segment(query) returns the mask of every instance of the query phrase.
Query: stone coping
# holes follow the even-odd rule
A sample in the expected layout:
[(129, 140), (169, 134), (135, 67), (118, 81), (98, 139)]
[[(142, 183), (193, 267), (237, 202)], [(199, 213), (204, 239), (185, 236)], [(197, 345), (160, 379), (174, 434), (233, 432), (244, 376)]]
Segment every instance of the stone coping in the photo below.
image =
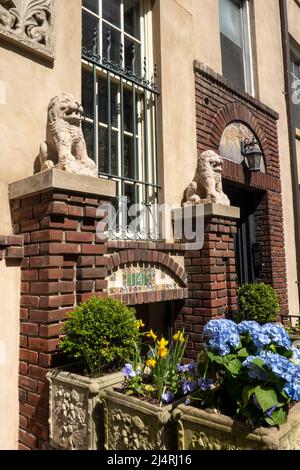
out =
[[(205, 204), (201, 205), (201, 204), (194, 206), (189, 206), (183, 207), (176, 209), (172, 212), (172, 217), (175, 221), (175, 219), (180, 219), (183, 217), (186, 219), (192, 217), (200, 216), (204, 215), (204, 217), (218, 217), (232, 219), (240, 219), (240, 208), (233, 206), (227, 206), (219, 204), (211, 203), (209, 204)], [(192, 213), (190, 212), (190, 208), (192, 209)], [(201, 211), (203, 207), (203, 212)]]
[(94, 195), (112, 198), (116, 196), (116, 183), (113, 181), (84, 175), (80, 175), (56, 169), (51, 169), (39, 173), (19, 181), (9, 184), (9, 196), (10, 200), (17, 199), (23, 197), (31, 196), (35, 194), (48, 191), (53, 189), (67, 191), (73, 191), (77, 193), (93, 194)]

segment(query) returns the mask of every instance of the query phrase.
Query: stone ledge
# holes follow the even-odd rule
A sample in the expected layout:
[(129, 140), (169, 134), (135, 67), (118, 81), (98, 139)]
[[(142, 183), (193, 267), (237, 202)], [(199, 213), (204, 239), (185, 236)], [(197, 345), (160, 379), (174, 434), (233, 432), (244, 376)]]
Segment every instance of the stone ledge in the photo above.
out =
[(51, 170), (44, 171), (19, 181), (9, 184), (9, 196), (10, 200), (13, 200), (56, 189), (67, 191), (72, 191), (78, 193), (83, 193), (101, 196), (108, 198), (112, 198), (116, 196), (116, 183), (113, 181), (82, 175), (75, 174), (56, 169), (49, 169)]
[(232, 219), (240, 219), (240, 208), (233, 206), (227, 206), (219, 204), (212, 203), (210, 204), (201, 204), (194, 206), (188, 206), (176, 209), (175, 208), (172, 214), (172, 217), (174, 220), (184, 218), (186, 219), (191, 217), (190, 208), (191, 207), (192, 211), (192, 217), (196, 217), (196, 216), (200, 217), (204, 215), (204, 217), (218, 217)]

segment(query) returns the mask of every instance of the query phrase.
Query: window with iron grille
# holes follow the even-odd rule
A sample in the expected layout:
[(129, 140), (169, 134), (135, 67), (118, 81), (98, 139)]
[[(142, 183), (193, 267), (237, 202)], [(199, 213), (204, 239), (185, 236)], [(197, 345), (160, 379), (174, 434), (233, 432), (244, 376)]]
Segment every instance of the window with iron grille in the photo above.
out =
[[(83, 127), (89, 153), (98, 166), (99, 177), (113, 179), (117, 184), (117, 223), (119, 238), (159, 239), (158, 208), (160, 188), (158, 174), (157, 111), (157, 102), (158, 90), (156, 84), (156, 68), (153, 64), (152, 51), (152, 16), (150, 0), (83, 0), (82, 15), (83, 30), (82, 71), (82, 96), (85, 115)], [(126, 207), (131, 207), (131, 215), (126, 211)], [(134, 230), (130, 229), (129, 225), (134, 226)]]
[(291, 65), (290, 72), (292, 76), (292, 84), (293, 92), (292, 96), (294, 115), (295, 124), (296, 128), (300, 130), (300, 52), (298, 58), (297, 55), (291, 52)]
[(250, 28), (249, 0), (219, 0), (220, 32), (222, 62), (223, 76), (229, 80), (241, 89), (253, 95), (254, 91), (252, 65), (251, 39)]

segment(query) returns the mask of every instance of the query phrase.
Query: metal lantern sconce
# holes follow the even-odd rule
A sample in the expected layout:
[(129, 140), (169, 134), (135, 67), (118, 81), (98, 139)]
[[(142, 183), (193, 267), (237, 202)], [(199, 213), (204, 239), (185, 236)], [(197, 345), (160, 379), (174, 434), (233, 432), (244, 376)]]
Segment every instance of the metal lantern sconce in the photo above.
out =
[(258, 142), (254, 139), (252, 140), (246, 139), (241, 142), (241, 152), (244, 157), (244, 161), (247, 167), (250, 172), (257, 172), (261, 170), (261, 165), (263, 157), (263, 153)]

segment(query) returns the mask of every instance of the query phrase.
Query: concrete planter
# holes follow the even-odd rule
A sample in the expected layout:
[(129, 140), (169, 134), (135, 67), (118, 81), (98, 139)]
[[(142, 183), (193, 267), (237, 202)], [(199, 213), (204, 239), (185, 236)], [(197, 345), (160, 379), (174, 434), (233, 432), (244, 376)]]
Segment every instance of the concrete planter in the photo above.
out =
[(49, 433), (50, 445), (56, 449), (69, 450), (95, 450), (104, 448), (103, 407), (101, 397), (106, 389), (120, 385), (123, 380), (123, 376), (121, 372), (111, 374), (98, 378), (90, 378), (72, 373), (59, 369), (53, 369), (46, 375), (49, 382)]
[(172, 412), (178, 402), (171, 405), (161, 407), (146, 402), (134, 397), (127, 396), (114, 390), (108, 390), (105, 394), (105, 450), (172, 450), (176, 449), (176, 425), (172, 419)]
[(290, 410), (288, 421), (278, 429), (276, 428), (258, 428), (252, 431), (244, 423), (239, 423), (224, 415), (219, 415), (195, 408), (189, 406), (181, 405), (174, 411), (173, 415), (177, 422), (178, 446), (178, 450), (300, 450), (300, 402)]

